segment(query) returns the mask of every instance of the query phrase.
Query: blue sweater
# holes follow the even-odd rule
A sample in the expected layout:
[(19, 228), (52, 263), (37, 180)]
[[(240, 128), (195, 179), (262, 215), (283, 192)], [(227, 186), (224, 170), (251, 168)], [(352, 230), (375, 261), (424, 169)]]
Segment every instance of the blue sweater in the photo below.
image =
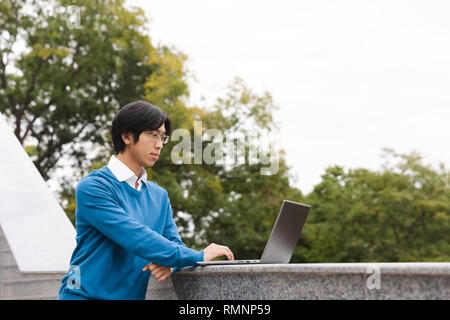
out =
[(175, 224), (167, 191), (154, 182), (146, 181), (139, 192), (125, 182), (119, 182), (107, 166), (92, 172), (80, 180), (76, 188), (76, 215), (77, 245), (72, 255), (69, 270), (62, 279), (58, 299), (128, 299), (141, 300), (145, 299), (150, 273), (141, 271), (143, 267), (150, 262), (177, 269), (187, 266), (193, 266), (204, 258), (203, 252), (187, 248), (181, 240)]

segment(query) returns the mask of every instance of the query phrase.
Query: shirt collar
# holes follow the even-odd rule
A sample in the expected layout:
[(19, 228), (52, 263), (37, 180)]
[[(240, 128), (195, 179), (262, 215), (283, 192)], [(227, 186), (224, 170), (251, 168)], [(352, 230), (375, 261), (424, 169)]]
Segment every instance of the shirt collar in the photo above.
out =
[(135, 173), (114, 155), (112, 155), (107, 166), (112, 172), (120, 182), (127, 181), (132, 181), (134, 184), (138, 179), (138, 182), (143, 182), (147, 181), (147, 173), (145, 169), (141, 167), (140, 177), (139, 180)]

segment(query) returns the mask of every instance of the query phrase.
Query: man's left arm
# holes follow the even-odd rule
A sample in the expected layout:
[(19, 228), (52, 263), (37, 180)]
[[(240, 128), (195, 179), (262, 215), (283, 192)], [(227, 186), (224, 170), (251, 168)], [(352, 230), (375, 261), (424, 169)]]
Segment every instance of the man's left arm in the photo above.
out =
[[(173, 212), (170, 200), (167, 194), (167, 200), (166, 219), (165, 226), (163, 234), (163, 237), (180, 245), (186, 246), (184, 242), (182, 241), (178, 231), (178, 229), (173, 218)], [(173, 274), (178, 271), (177, 267), (173, 268), (172, 269), (172, 274)]]
[[(180, 245), (187, 246), (183, 242), (178, 232), (178, 229), (173, 218), (173, 211), (167, 194), (166, 192), (167, 200), (167, 205), (165, 213), (165, 225), (162, 236), (168, 240), (176, 243)], [(168, 277), (165, 277), (166, 273), (170, 273), (168, 271), (166, 272), (160, 271), (166, 267), (161, 268), (156, 264), (150, 263), (144, 267), (143, 271), (149, 270), (153, 273), (159, 282), (157, 275), (162, 275), (161, 281), (165, 280)], [(172, 275), (179, 269), (177, 267), (168, 269)], [(156, 271), (156, 273), (153, 272)]]
[(178, 229), (173, 218), (173, 213), (172, 209), (169, 198), (167, 201), (166, 216), (166, 218), (164, 230), (162, 236), (169, 240), (174, 242), (180, 245), (186, 246), (181, 239), (181, 238), (178, 232)]

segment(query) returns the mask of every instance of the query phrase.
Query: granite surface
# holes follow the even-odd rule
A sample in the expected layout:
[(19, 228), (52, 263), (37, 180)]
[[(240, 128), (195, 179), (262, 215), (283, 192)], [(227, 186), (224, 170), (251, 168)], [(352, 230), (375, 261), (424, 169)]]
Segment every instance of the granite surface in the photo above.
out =
[(260, 299), (264, 300), (279, 299), (450, 299), (450, 263), (341, 263), (333, 264), (325, 263), (323, 264), (270, 264), (248, 265), (220, 265), (203, 267), (185, 268), (179, 271), (164, 284), (150, 281), (147, 299), (185, 299), (190, 300), (201, 299), (212, 300), (216, 299), (237, 300)]

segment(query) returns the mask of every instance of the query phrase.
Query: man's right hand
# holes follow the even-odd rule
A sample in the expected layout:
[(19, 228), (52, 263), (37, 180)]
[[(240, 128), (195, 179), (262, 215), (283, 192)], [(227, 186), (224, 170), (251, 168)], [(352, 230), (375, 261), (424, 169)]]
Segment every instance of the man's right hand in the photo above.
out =
[(218, 245), (214, 243), (212, 243), (204, 249), (204, 261), (210, 261), (217, 257), (221, 256), (225, 256), (230, 260), (234, 260), (234, 256), (230, 249), (226, 246)]

